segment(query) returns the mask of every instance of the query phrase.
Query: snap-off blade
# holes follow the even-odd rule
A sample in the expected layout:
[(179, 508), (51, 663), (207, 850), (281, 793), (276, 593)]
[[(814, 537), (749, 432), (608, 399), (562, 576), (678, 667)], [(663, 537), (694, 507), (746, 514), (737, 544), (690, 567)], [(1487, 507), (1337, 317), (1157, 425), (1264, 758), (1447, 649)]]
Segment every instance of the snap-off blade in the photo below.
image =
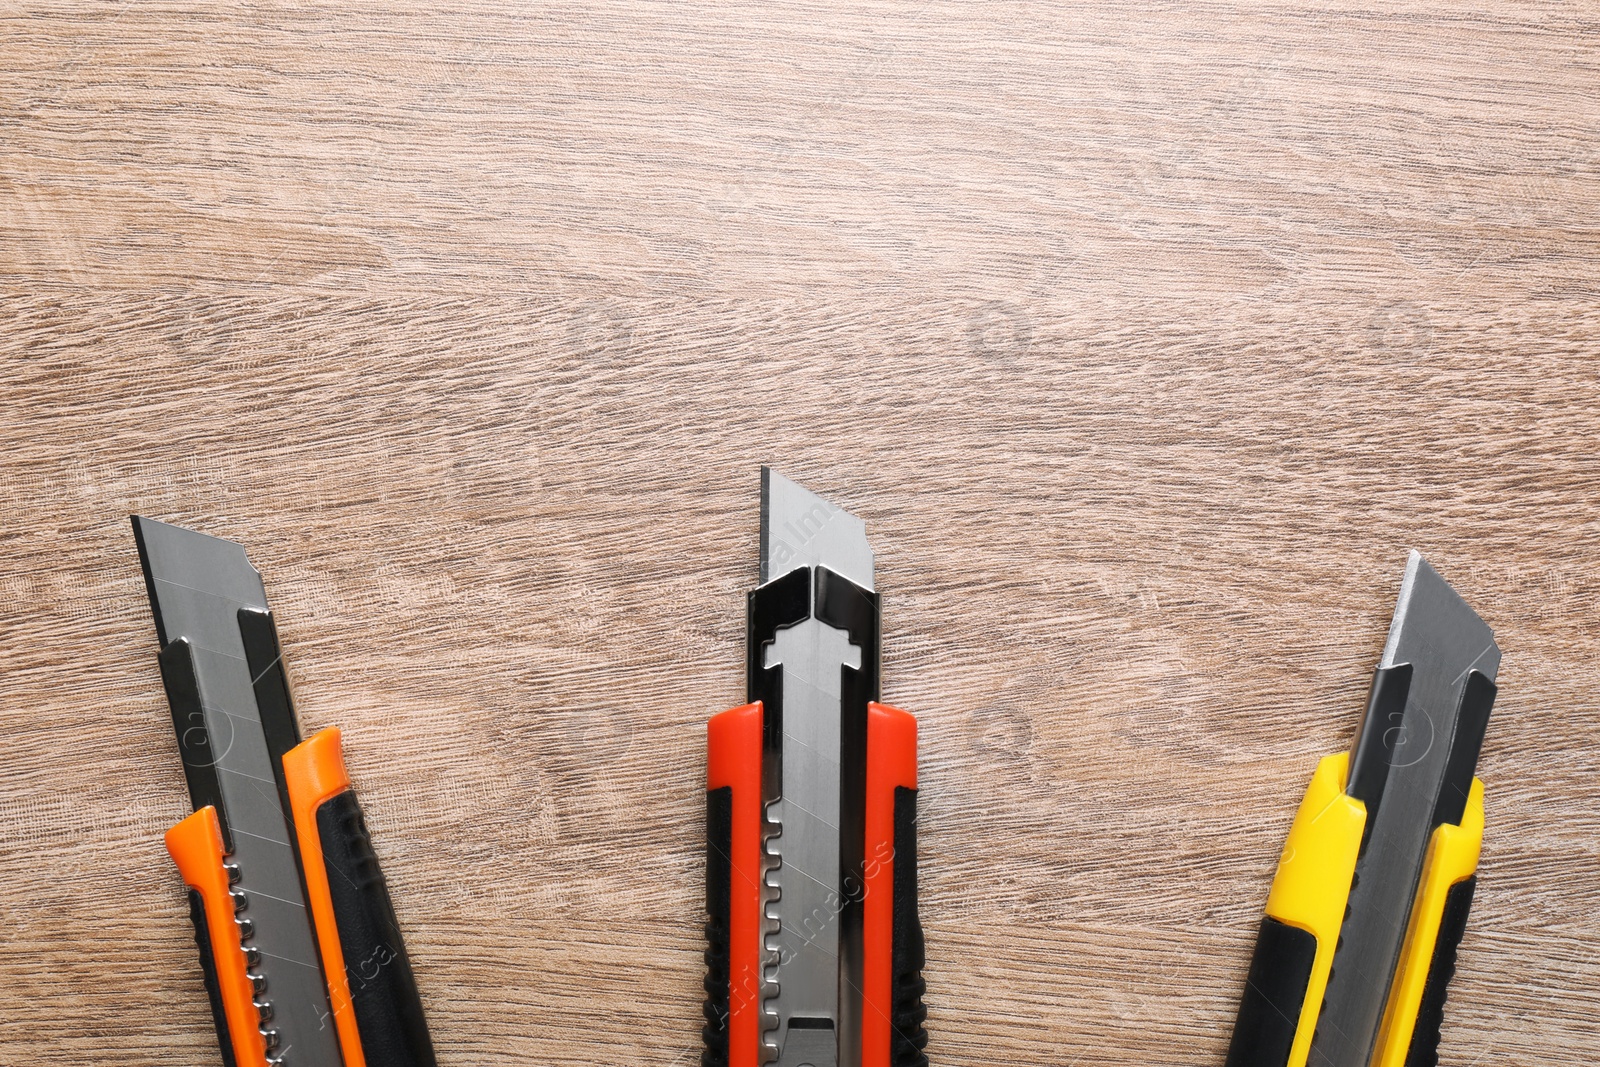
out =
[[(840, 810), (849, 804), (841, 787), (841, 667), (860, 667), (863, 653), (844, 631), (812, 618), (778, 631), (763, 652), (761, 667), (781, 667), (781, 741), (764, 792), (762, 909), (764, 962), (761, 995), (761, 1061), (783, 1067), (857, 1067), (860, 1047), (859, 991), (860, 961), (841, 940), (841, 918), (850, 886), (842, 885), (840, 827), (862, 813)], [(764, 586), (799, 568), (825, 567), (868, 591), (873, 590), (873, 555), (862, 520), (765, 467), (762, 473), (761, 579)]]

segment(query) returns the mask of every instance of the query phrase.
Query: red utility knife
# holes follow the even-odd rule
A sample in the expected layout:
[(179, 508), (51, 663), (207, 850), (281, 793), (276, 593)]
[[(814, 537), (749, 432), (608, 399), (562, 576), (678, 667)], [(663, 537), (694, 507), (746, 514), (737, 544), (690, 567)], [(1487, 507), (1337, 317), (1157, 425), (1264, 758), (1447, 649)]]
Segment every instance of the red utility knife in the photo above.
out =
[(703, 1067), (925, 1067), (924, 944), (918, 916), (916, 863), (917, 725), (914, 715), (879, 703), (879, 600), (874, 588), (873, 555), (861, 520), (763, 467), (760, 584), (748, 597), (747, 704), (713, 717), (708, 726), (707, 839), (707, 964)]

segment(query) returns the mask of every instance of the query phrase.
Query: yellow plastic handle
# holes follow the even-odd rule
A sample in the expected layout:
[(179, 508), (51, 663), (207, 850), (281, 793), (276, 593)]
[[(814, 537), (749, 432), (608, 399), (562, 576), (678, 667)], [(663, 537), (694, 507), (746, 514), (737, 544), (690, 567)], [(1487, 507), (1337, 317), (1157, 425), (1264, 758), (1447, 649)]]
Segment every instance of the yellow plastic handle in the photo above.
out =
[[(1366, 815), (1364, 804), (1344, 793), (1348, 768), (1347, 752), (1322, 758), (1294, 819), (1266, 906), (1266, 915), (1315, 935), (1317, 948), (1286, 1067), (1305, 1067), (1337, 945), (1359, 852)], [(1484, 825), (1482, 782), (1475, 777), (1460, 825), (1440, 824), (1433, 833), (1371, 1067), (1404, 1067), (1450, 887), (1473, 875), (1479, 858)]]
[(1266, 915), (1310, 932), (1316, 937), (1317, 947), (1287, 1067), (1304, 1067), (1324, 995), (1358, 857), (1366, 814), (1364, 804), (1344, 793), (1349, 758), (1344, 752), (1321, 759), (1292, 825), (1266, 905)]
[(1432, 834), (1423, 872), (1379, 1037), (1372, 1067), (1403, 1067), (1407, 1057), (1450, 888), (1475, 874), (1481, 848), (1484, 826), (1483, 782), (1474, 778), (1460, 825), (1440, 824)]

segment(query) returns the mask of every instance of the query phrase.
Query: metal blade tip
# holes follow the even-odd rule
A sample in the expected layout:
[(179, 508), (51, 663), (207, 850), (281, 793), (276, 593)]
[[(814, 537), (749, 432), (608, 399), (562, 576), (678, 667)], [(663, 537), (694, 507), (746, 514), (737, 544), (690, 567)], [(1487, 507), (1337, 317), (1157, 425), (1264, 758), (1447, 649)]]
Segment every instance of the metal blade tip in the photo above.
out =
[(874, 558), (862, 520), (769, 468), (761, 467), (760, 582), (764, 584), (802, 566), (823, 565), (865, 589), (874, 589)]
[(218, 597), (252, 607), (266, 608), (265, 591), (259, 574), (248, 559), (243, 547), (233, 541), (133, 514), (131, 522), (161, 647), (188, 632), (192, 611), (180, 611), (176, 620), (170, 611), (179, 601), (190, 602), (195, 594)]
[(1388, 667), (1429, 657), (1445, 658), (1451, 675), (1476, 669), (1494, 681), (1501, 656), (1490, 627), (1417, 550), (1410, 552), (1380, 666)]

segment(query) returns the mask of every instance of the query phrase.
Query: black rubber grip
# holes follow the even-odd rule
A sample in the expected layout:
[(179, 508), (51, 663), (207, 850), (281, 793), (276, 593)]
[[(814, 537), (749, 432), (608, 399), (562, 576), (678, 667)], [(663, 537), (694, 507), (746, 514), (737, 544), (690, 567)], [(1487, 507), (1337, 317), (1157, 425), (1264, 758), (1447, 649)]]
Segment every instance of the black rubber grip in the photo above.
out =
[(1288, 1063), (1318, 945), (1314, 934), (1268, 916), (1263, 918), (1225, 1062), (1226, 1067), (1284, 1067)]
[(437, 1067), (417, 988), (386, 885), (353, 790), (347, 790), (327, 800), (317, 811), (317, 826), (361, 1044), (369, 1067)]
[(702, 1062), (702, 1067), (727, 1067), (729, 1060), (731, 860), (732, 834), (732, 788), (726, 786), (707, 791), (706, 899), (708, 920), (705, 929), (707, 945), (704, 956), (706, 964)]
[(237, 1067), (230, 1030), (221, 993), (212, 942), (210, 937), (204, 901), (199, 892), (191, 888), (188, 893), (191, 920), (194, 927), (195, 939), (199, 952), (205, 986), (210, 1004), (224, 1067)]
[(1405, 1063), (1406, 1067), (1437, 1067), (1444, 1005), (1449, 983), (1454, 977), (1458, 947), (1464, 933), (1475, 889), (1476, 878), (1474, 876), (1449, 887), (1434, 948)]
[(925, 943), (918, 910), (916, 789), (897, 787), (895, 791), (894, 820), (893, 921), (891, 958), (892, 980), (891, 1036), (890, 1061), (892, 1067), (927, 1067), (928, 1058), (924, 1051), (928, 1040), (925, 1024), (927, 1012), (923, 999), (926, 987), (922, 972), (925, 965)]

